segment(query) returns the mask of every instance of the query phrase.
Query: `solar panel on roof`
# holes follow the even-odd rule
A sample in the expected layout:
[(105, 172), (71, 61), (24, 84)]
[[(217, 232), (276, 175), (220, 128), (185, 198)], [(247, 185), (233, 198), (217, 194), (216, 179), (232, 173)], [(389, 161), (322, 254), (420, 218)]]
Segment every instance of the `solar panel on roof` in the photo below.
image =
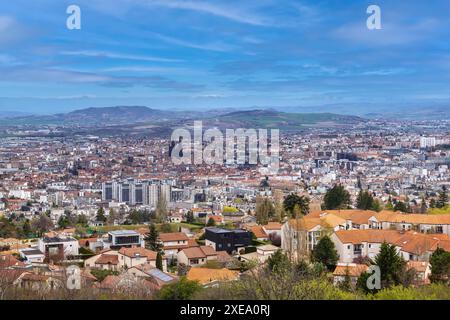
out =
[(161, 270), (157, 269), (153, 269), (149, 272), (152, 276), (156, 277), (165, 282), (168, 282), (172, 280), (172, 277), (162, 272)]

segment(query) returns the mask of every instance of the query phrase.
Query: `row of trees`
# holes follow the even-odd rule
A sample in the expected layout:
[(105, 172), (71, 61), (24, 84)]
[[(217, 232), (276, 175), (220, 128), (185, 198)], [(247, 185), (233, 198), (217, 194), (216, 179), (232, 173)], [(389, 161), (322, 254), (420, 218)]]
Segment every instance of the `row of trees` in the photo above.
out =
[[(287, 216), (290, 218), (297, 218), (302, 216), (308, 214), (310, 210), (309, 206), (310, 202), (309, 198), (305, 196), (301, 196), (292, 193), (285, 198), (282, 205), (281, 210), (277, 210), (277, 206), (272, 203), (268, 198), (258, 198), (256, 204), (256, 216), (258, 224), (267, 224), (268, 221), (273, 220), (281, 221), (283, 217)], [(346, 209), (350, 207), (351, 203), (350, 195), (342, 185), (336, 185), (327, 191), (324, 197), (323, 210)], [(357, 200), (357, 208), (364, 210), (381, 210), (381, 206), (378, 200), (375, 200), (368, 191), (361, 191)]]
[[(436, 208), (443, 208), (447, 206), (448, 204), (448, 192), (446, 186), (444, 185), (440, 191), (438, 197), (438, 199), (435, 204)], [(430, 206), (431, 208), (431, 205)]]
[(33, 236), (39, 237), (50, 230), (54, 227), (53, 223), (49, 216), (48, 212), (35, 216), (31, 221), (26, 218), (19, 218), (9, 217), (11, 218), (1, 217), (0, 220), (0, 238), (7, 238), (11, 237), (16, 238), (27, 238)]
[[(165, 222), (168, 215), (167, 202), (164, 195), (160, 195), (157, 205), (156, 210), (152, 212), (143, 210), (133, 210), (130, 212), (128, 214), (125, 224), (141, 224), (152, 221)], [(107, 217), (104, 210), (101, 206), (97, 212), (96, 217), (96, 221), (112, 224), (116, 220), (122, 217), (119, 215), (111, 208)]]
[(271, 221), (282, 221), (283, 218), (287, 216), (290, 218), (295, 218), (300, 217), (309, 213), (309, 205), (310, 201), (308, 197), (296, 195), (297, 194), (289, 194), (284, 200), (283, 202), (277, 201), (276, 200), (275, 205), (270, 199), (266, 197), (262, 198), (262, 197), (257, 198), (256, 203), (256, 218), (258, 223), (264, 225)]
[[(324, 197), (323, 210), (347, 209), (350, 208), (351, 202), (350, 194), (345, 189), (342, 185), (336, 185), (327, 191)], [(363, 190), (361, 189), (357, 197), (355, 206), (359, 209), (364, 210), (382, 211), (382, 205), (379, 200), (375, 198), (368, 190)], [(448, 195), (447, 188), (443, 186), (438, 195), (438, 200), (432, 199), (430, 201), (430, 208), (443, 208), (448, 206)], [(391, 197), (386, 205), (386, 209), (389, 210), (405, 212), (412, 212), (411, 206), (407, 203), (400, 201), (392, 201)], [(422, 198), (422, 207), (421, 209), (422, 213), (426, 213), (427, 209), (425, 198)]]

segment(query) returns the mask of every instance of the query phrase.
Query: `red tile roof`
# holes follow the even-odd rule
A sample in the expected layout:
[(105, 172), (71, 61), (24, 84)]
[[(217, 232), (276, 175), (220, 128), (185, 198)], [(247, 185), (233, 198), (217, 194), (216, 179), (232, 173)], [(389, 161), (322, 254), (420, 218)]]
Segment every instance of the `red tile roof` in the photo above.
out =
[(157, 254), (155, 251), (149, 250), (145, 248), (139, 247), (135, 248), (120, 248), (119, 253), (128, 257), (132, 258), (145, 256), (149, 260), (156, 260)]
[(173, 233), (160, 233), (159, 237), (162, 242), (183, 241), (188, 241), (188, 239), (189, 239), (185, 233), (179, 232), (175, 232)]
[(118, 255), (104, 254), (102, 254), (95, 262), (95, 264), (105, 264), (118, 265), (119, 261), (118, 259)]

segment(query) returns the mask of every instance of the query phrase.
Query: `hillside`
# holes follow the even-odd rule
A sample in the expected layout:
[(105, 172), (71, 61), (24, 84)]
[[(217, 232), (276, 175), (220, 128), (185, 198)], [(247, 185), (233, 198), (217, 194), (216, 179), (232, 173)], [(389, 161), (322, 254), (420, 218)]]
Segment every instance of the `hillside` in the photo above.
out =
[(77, 110), (68, 113), (51, 115), (38, 116), (34, 115), (30, 116), (14, 117), (0, 120), (0, 124), (5, 125), (65, 125), (88, 126), (104, 126), (126, 124), (148, 121), (159, 120), (172, 117), (172, 113), (165, 111), (157, 110), (142, 106), (114, 106), (116, 107), (89, 108)]
[(54, 125), (89, 129), (108, 127), (118, 129), (135, 131), (139, 132), (158, 127), (171, 128), (192, 125), (194, 120), (202, 120), (204, 127), (235, 128), (277, 128), (285, 130), (297, 130), (309, 127), (328, 127), (357, 124), (363, 120), (359, 117), (329, 113), (289, 113), (263, 109), (227, 112), (228, 110), (222, 113), (218, 111), (209, 112), (183, 111), (166, 111), (140, 106), (115, 106), (117, 107), (93, 108), (82, 109), (63, 114), (39, 116), (24, 116), (0, 119), (0, 126), (7, 127), (27, 125), (31, 126)]
[(345, 115), (341, 115), (330, 113), (288, 113), (271, 110), (248, 110), (229, 113), (221, 116), (209, 119), (206, 121), (207, 125), (212, 125), (220, 127), (224, 127), (261, 128), (279, 128), (285, 130), (294, 130), (314, 126), (332, 126), (349, 125), (359, 123), (364, 120), (360, 117)]

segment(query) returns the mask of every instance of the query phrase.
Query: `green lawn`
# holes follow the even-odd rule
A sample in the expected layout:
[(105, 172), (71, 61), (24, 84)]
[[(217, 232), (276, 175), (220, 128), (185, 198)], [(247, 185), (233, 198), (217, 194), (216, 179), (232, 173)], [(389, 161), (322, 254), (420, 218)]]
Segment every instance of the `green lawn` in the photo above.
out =
[[(89, 233), (94, 233), (92, 232), (96, 231), (99, 233), (106, 233), (110, 231), (119, 230), (136, 230), (142, 228), (146, 228), (150, 227), (147, 225), (141, 224), (139, 225), (129, 225), (109, 226), (91, 227), (86, 231)], [(178, 232), (180, 227), (185, 227), (195, 232), (200, 230), (204, 227), (203, 224), (199, 224), (179, 223), (171, 223), (170, 225), (172, 229), (172, 232)], [(162, 224), (158, 223), (160, 224), (156, 224), (156, 225), (159, 230)]]

